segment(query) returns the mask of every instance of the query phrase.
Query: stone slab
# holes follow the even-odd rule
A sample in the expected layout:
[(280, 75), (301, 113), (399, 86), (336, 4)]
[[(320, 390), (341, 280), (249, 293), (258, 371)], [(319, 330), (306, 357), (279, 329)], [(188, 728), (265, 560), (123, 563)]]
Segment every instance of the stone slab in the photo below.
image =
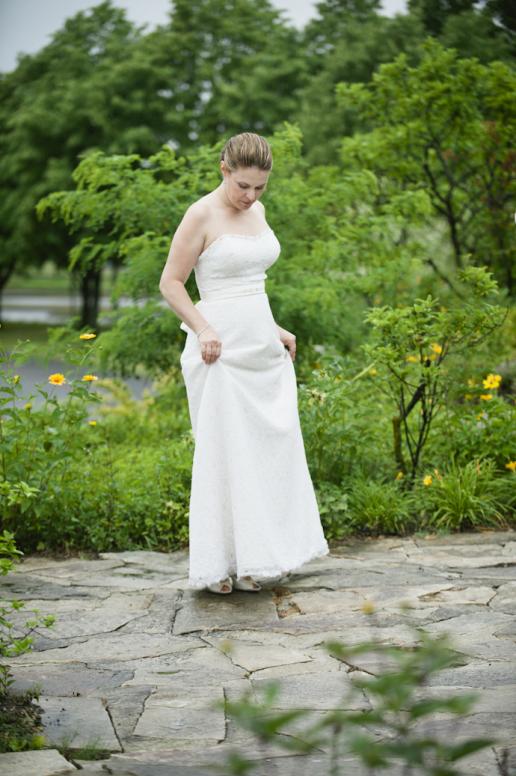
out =
[(78, 749), (91, 745), (111, 751), (121, 751), (120, 743), (117, 739), (108, 714), (104, 705), (99, 698), (78, 697), (39, 696), (38, 703), (43, 709), (42, 719), (43, 733), (46, 739), (50, 744)]
[(65, 774), (78, 773), (78, 770), (72, 763), (65, 759), (57, 749), (44, 749), (27, 751), (0, 753), (0, 773), (10, 776), (57, 776), (60, 774)]

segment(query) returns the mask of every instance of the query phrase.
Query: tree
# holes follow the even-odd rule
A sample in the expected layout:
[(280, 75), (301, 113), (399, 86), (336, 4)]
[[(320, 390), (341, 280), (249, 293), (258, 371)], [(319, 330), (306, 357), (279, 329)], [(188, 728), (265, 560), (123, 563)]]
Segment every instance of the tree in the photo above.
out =
[[(516, 73), (500, 61), (484, 66), (474, 59), (460, 59), (455, 50), (448, 50), (432, 38), (428, 38), (423, 45), (424, 54), (419, 67), (411, 68), (403, 53), (393, 63), (381, 66), (370, 85), (342, 84), (338, 87), (339, 98), (346, 104), (353, 104), (372, 130), (343, 140), (342, 159), (347, 166), (372, 169), (380, 177), (386, 194), (392, 187), (408, 190), (424, 190), (429, 196), (435, 213), (447, 226), (452, 263), (456, 269), (464, 268), (469, 261), (491, 269), (497, 282), (506, 287), (509, 295), (514, 295), (515, 254), (513, 206), (516, 182), (513, 140), (516, 129), (516, 107), (512, 96), (516, 89)], [(443, 274), (436, 257), (428, 252), (427, 261), (438, 274)]]
[[(328, 40), (323, 44), (322, 31), (310, 44), (310, 24), (305, 32), (307, 42), (310, 77), (299, 93), (299, 104), (295, 116), (302, 130), (305, 143), (305, 151), (309, 162), (317, 164), (332, 163), (338, 154), (342, 138), (364, 128), (363, 122), (347, 104), (336, 100), (336, 85), (343, 81), (350, 83), (368, 83), (380, 65), (391, 61), (402, 51), (406, 53), (409, 61), (415, 64), (419, 57), (419, 45), (423, 37), (423, 28), (417, 17), (399, 15), (392, 19), (378, 15), (372, 9), (369, 16), (363, 19), (349, 15), (345, 24), (341, 23), (339, 36), (333, 39), (334, 30), (339, 26), (337, 21), (328, 31)], [(310, 55), (311, 47), (315, 46), (315, 41), (319, 41), (321, 54)]]
[(146, 38), (145, 47), (149, 61), (161, 80), (161, 88), (166, 91), (168, 135), (179, 150), (184, 151), (199, 143), (216, 143), (220, 136), (247, 130), (268, 134), (279, 121), (291, 114), (296, 104), (296, 91), (304, 81), (304, 57), (299, 33), (282, 19), (281, 13), (267, 0), (257, 3), (251, 0), (175, 0), (167, 27), (160, 28)]
[[(72, 188), (71, 174), (81, 150), (99, 146), (114, 150), (134, 142), (140, 147), (149, 146), (150, 132), (139, 133), (135, 128), (137, 103), (141, 122), (147, 114), (145, 99), (135, 100), (135, 83), (126, 83), (127, 101), (132, 103), (133, 122), (127, 126), (127, 144), (115, 118), (121, 107), (106, 99), (109, 91), (106, 87), (117, 61), (124, 61), (123, 52), (130, 48), (138, 36), (122, 11), (103, 2), (88, 14), (82, 12), (65, 22), (64, 28), (55, 34), (50, 44), (33, 56), (22, 56), (13, 72), (1, 75), (0, 84), (0, 257), (0, 293), (14, 270), (22, 271), (52, 258), (58, 265), (65, 266), (72, 243), (66, 230), (60, 226), (37, 221), (34, 208), (37, 201), (51, 190)], [(99, 278), (92, 269), (82, 278), (84, 307), (88, 309), (91, 285), (99, 292)]]
[[(268, 1), (258, 5), (250, 0), (225, 0), (224, 13), (216, 0), (179, 0), (174, 4), (169, 24), (145, 36), (127, 21), (123, 11), (106, 2), (68, 19), (49, 44), (36, 55), (22, 57), (15, 71), (0, 78), (0, 256), (0, 294), (13, 271), (39, 265), (49, 258), (66, 267), (72, 244), (63, 223), (36, 222), (34, 204), (50, 191), (73, 189), (72, 172), (81, 154), (100, 149), (107, 153), (152, 155), (163, 143), (180, 149), (204, 142), (215, 142), (223, 131), (234, 133), (247, 129), (265, 133), (294, 107), (296, 90), (302, 79), (303, 63), (297, 30), (288, 27)], [(80, 325), (96, 326), (101, 274), (99, 268), (90, 263), (80, 268), (83, 303)]]

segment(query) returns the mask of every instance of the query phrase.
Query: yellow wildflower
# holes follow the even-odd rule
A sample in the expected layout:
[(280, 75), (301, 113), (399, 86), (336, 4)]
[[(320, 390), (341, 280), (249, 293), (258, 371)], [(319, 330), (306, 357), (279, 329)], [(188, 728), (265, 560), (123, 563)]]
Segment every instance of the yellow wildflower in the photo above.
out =
[(419, 358), (417, 356), (413, 355), (410, 355), (406, 357), (406, 361), (413, 363), (417, 363), (419, 362)]
[(57, 385), (61, 385), (65, 383), (66, 379), (63, 374), (59, 373), (54, 373), (49, 376), (48, 381), (52, 384)]
[(485, 389), (497, 389), (500, 384), (502, 379), (501, 375), (495, 374), (490, 373), (482, 382)]
[(431, 485), (433, 480), (432, 475), (426, 475), (423, 479), (423, 483), (426, 487), (427, 486)]
[(441, 354), (442, 352), (442, 346), (437, 343), (433, 343), (431, 346), (431, 349), (437, 354)]
[(398, 480), (402, 479), (404, 477), (404, 473), (402, 471), (398, 471), (396, 475), (395, 479)]
[(28, 411), (32, 408), (32, 403), (29, 402), (24, 405), (24, 409)]
[(84, 333), (80, 335), (79, 334), (80, 339), (88, 340), (96, 337), (96, 334), (92, 333)]
[(509, 461), (506, 465), (504, 466), (512, 471), (516, 471), (516, 461)]
[(82, 377), (82, 381), (91, 381), (98, 380), (98, 377), (94, 375), (88, 374), (87, 374)]
[(369, 374), (373, 376), (377, 374), (377, 370), (376, 368), (372, 368), (369, 370)]
[(89, 425), (95, 426), (97, 423), (97, 421), (95, 420), (90, 420), (89, 423)]
[(18, 384), (20, 380), (20, 375), (17, 374), (13, 376), (13, 382), (14, 384)]
[(486, 401), (492, 399), (492, 394), (481, 394), (479, 399), (486, 400)]

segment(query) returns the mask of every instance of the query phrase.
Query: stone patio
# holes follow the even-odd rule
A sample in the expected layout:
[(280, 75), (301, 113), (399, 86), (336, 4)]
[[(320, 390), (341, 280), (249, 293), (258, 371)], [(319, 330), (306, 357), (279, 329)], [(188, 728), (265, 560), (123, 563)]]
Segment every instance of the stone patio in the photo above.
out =
[[(23, 599), (27, 606), (16, 615), (24, 623), (33, 608), (57, 616), (54, 628), (41, 629), (30, 652), (9, 660), (15, 679), (14, 689), (21, 691), (38, 684), (48, 748), (40, 751), (0, 754), (0, 772), (15, 776), (54, 776), (71, 773), (129, 776), (211, 776), (221, 772), (228, 753), (235, 750), (256, 761), (255, 776), (328, 774), (328, 752), (303, 757), (259, 741), (224, 714), (218, 702), (240, 698), (247, 689), (258, 697), (269, 679), (281, 680), (276, 709), (308, 708), (314, 720), (341, 703), (352, 674), (366, 676), (379, 670), (377, 654), (355, 658), (352, 666), (330, 657), (322, 642), (335, 638), (349, 645), (368, 640), (407, 646), (417, 643), (414, 624), (433, 634), (449, 633), (461, 665), (441, 671), (424, 693), (440, 697), (474, 691), (480, 696), (469, 715), (457, 723), (439, 713), (425, 723), (427, 732), (457, 741), (474, 737), (492, 737), (498, 744), (460, 761), (459, 768), (468, 776), (501, 776), (500, 759), (504, 748), (510, 753), (507, 774), (516, 774), (516, 531), (476, 533), (354, 540), (331, 544), (331, 555), (312, 561), (283, 581), (264, 582), (260, 594), (237, 591), (228, 596), (187, 589), (188, 557), (186, 551), (167, 554), (141, 551), (102, 554), (100, 560), (52, 560), (27, 556), (14, 572), (0, 579), (3, 600)], [(75, 751), (92, 744), (110, 755), (94, 762), (62, 756), (57, 749), (65, 745)], [(349, 754), (342, 761), (345, 776), (367, 776)], [(375, 699), (363, 692), (352, 708), (373, 708)], [(361, 610), (365, 601), (374, 604), (374, 617)]]

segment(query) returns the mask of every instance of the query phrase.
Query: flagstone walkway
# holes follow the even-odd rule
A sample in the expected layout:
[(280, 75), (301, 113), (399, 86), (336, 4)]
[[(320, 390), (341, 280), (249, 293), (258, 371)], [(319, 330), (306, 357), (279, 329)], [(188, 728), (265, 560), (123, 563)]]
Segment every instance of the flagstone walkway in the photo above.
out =
[[(212, 776), (211, 763), (223, 764), (229, 752), (237, 750), (257, 762), (255, 776), (328, 774), (326, 751), (300, 758), (276, 746), (259, 743), (212, 702), (239, 698), (247, 688), (258, 692), (269, 679), (280, 679), (281, 689), (276, 708), (310, 708), (314, 719), (340, 704), (352, 672), (371, 674), (378, 670), (375, 656), (356, 658), (352, 666), (330, 657), (322, 641), (336, 638), (350, 645), (371, 639), (409, 647), (418, 641), (412, 625), (422, 626), (430, 634), (449, 633), (462, 665), (440, 671), (428, 691), (440, 696), (476, 690), (481, 696), (454, 738), (493, 737), (498, 744), (460, 762), (466, 776), (497, 776), (516, 773), (516, 531), (449, 535), (355, 540), (332, 544), (330, 555), (309, 563), (282, 581), (264, 582), (261, 593), (237, 591), (227, 596), (187, 589), (188, 553), (127, 552), (102, 554), (99, 560), (25, 558), (15, 571), (0, 580), (2, 599), (27, 601), (19, 615), (22, 622), (33, 607), (58, 618), (53, 629), (40, 629), (32, 651), (8, 661), (15, 677), (14, 689), (21, 691), (39, 683), (47, 750), (0, 754), (0, 772), (15, 776), (54, 776), (71, 773), (129, 776)], [(111, 756), (94, 761), (76, 759), (72, 751), (93, 743)], [(431, 732), (444, 737), (449, 723), (442, 714), (434, 717)], [(345, 776), (365, 776), (365, 771), (346, 757)], [(372, 708), (375, 699), (363, 693), (355, 708)], [(510, 756), (505, 772), (499, 766), (504, 748)], [(56, 748), (66, 743), (72, 752), (66, 760)], [(361, 609), (365, 601), (374, 604), (374, 618)], [(400, 603), (408, 602), (412, 608), (402, 611)]]

